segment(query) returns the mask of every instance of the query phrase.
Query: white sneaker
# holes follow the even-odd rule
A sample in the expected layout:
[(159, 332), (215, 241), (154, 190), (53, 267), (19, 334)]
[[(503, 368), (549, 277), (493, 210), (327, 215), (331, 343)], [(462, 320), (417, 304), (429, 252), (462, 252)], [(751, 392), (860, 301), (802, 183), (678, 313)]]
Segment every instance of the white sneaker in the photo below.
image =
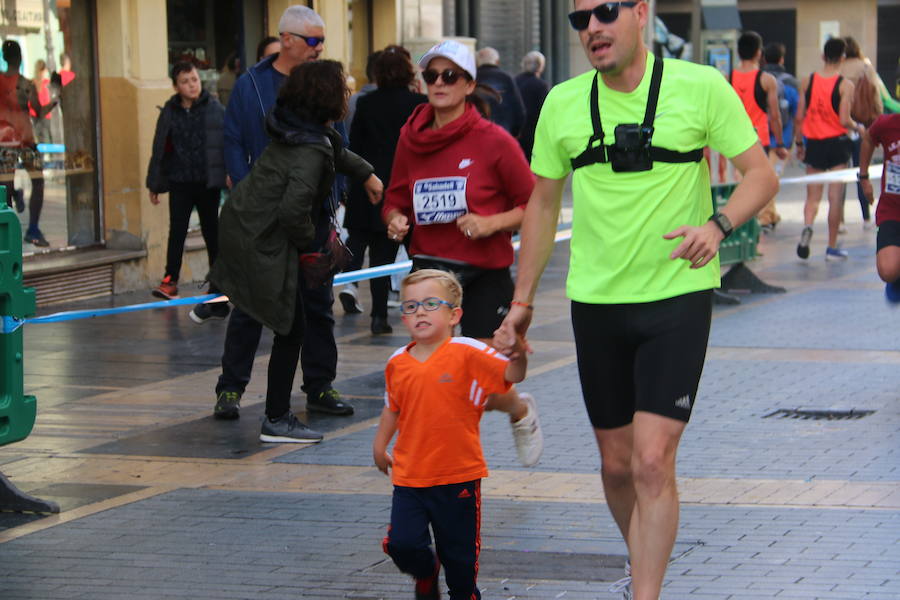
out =
[(870, 231), (875, 229), (875, 223), (873, 219), (868, 219), (870, 220), (864, 220), (863, 225), (864, 232), (865, 231)]
[(623, 600), (632, 600), (633, 598), (631, 570), (630, 562), (626, 560), (625, 571), (626, 576), (618, 580), (611, 585), (608, 590), (611, 593), (617, 593), (621, 592), (623, 595)]
[(388, 297), (387, 304), (386, 304), (388, 308), (398, 308), (402, 305), (399, 299), (399, 292), (390, 289)]
[(525, 416), (518, 421), (511, 423), (513, 435), (518, 457), (523, 466), (530, 467), (537, 464), (543, 452), (543, 435), (539, 419), (535, 400), (531, 394), (520, 392), (519, 396), (528, 406), (528, 411)]
[(344, 286), (338, 296), (344, 310), (345, 314), (358, 314), (363, 312), (363, 308), (358, 298), (358, 292), (356, 286), (352, 284), (349, 284)]

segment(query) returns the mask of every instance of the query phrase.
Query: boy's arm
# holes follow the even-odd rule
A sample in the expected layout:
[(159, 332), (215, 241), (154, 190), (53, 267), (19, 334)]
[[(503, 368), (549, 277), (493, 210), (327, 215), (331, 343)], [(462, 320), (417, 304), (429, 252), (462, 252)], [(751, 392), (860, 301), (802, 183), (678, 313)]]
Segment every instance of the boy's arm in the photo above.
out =
[(524, 381), (527, 371), (527, 358), (526, 345), (523, 336), (517, 335), (515, 344), (510, 352), (510, 356), (515, 358), (510, 358), (506, 368), (504, 376), (507, 382), (516, 383)]
[(397, 429), (397, 422), (399, 413), (395, 413), (385, 406), (382, 411), (378, 427), (373, 443), (373, 455), (374, 461), (379, 470), (388, 475), (388, 469), (392, 467), (393, 461), (392, 456), (387, 452), (387, 448)]

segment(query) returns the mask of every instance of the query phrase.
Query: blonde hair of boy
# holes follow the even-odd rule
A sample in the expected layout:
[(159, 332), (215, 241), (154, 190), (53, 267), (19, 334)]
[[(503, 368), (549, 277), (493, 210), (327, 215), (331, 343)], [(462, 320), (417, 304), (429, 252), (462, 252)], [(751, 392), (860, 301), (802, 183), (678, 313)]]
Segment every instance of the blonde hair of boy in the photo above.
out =
[(401, 297), (407, 286), (420, 283), (427, 280), (435, 280), (444, 290), (447, 296), (446, 300), (452, 303), (454, 307), (460, 307), (463, 293), (461, 285), (457, 279), (452, 273), (436, 269), (421, 269), (407, 275), (401, 282)]

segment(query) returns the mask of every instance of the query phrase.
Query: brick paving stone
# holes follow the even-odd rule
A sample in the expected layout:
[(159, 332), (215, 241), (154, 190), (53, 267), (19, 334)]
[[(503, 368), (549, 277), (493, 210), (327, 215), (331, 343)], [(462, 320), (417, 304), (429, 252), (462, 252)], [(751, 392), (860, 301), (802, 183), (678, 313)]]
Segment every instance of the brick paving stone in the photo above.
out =
[[(278, 597), (282, 594), (314, 598), (395, 597), (409, 592), (409, 580), (389, 565), (376, 575), (369, 569), (387, 560), (379, 546), (386, 527), (388, 496), (295, 494), (201, 490), (179, 490), (65, 524), (1, 545), (0, 575), (16, 593), (3, 598), (55, 597), (57, 590), (75, 581), (70, 597), (142, 597), (147, 589), (156, 589), (157, 597), (186, 598)], [(663, 597), (747, 597), (836, 598), (858, 591), (858, 598), (900, 593), (900, 567), (894, 551), (900, 546), (900, 511), (880, 511), (878, 525), (885, 533), (873, 541), (866, 537), (875, 519), (855, 519), (865, 511), (685, 506), (676, 553), (685, 552), (671, 566)], [(521, 550), (525, 561), (529, 550), (587, 553), (624, 553), (623, 543), (611, 533), (605, 506), (565, 503), (547, 504), (488, 498), (484, 502), (483, 547)], [(549, 598), (566, 591), (566, 598), (605, 598), (607, 583), (532, 580), (512, 578), (483, 580), (486, 598)], [(781, 545), (799, 525), (818, 533), (820, 539)], [(353, 514), (336, 529), (313, 526), (352, 508)], [(207, 507), (228, 503), (231, 513), (209, 517)], [(285, 521), (281, 513), (285, 506), (295, 507), (304, 518)], [(82, 554), (66, 549), (74, 538), (85, 546)], [(39, 585), (29, 591), (27, 583), (40, 572)], [(867, 556), (882, 563), (870, 574)], [(854, 538), (867, 540), (857, 548), (845, 541)], [(115, 529), (104, 526), (111, 517), (120, 524)], [(174, 522), (192, 525), (182, 528), (169, 526)]]

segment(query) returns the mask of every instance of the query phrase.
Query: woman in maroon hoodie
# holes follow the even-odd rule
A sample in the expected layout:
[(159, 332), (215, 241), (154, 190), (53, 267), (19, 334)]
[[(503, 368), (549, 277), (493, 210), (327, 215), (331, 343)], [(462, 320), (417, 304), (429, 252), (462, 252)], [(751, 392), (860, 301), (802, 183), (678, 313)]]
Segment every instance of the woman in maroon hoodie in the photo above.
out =
[[(413, 258), (413, 269), (436, 268), (454, 272), (463, 286), (462, 335), (489, 342), (510, 306), (514, 287), (509, 268), (515, 258), (510, 236), (520, 226), (535, 180), (516, 140), (500, 127), (484, 118), (475, 105), (484, 104), (476, 94), (474, 55), (469, 48), (455, 41), (445, 41), (431, 48), (419, 61), (427, 87), (428, 103), (418, 106), (402, 129), (382, 212), (390, 237), (397, 242), (411, 234), (410, 254)], [(513, 389), (507, 394), (489, 396), (486, 410), (500, 410), (509, 413), (519, 460), (526, 466), (537, 464), (544, 446), (534, 398)]]

